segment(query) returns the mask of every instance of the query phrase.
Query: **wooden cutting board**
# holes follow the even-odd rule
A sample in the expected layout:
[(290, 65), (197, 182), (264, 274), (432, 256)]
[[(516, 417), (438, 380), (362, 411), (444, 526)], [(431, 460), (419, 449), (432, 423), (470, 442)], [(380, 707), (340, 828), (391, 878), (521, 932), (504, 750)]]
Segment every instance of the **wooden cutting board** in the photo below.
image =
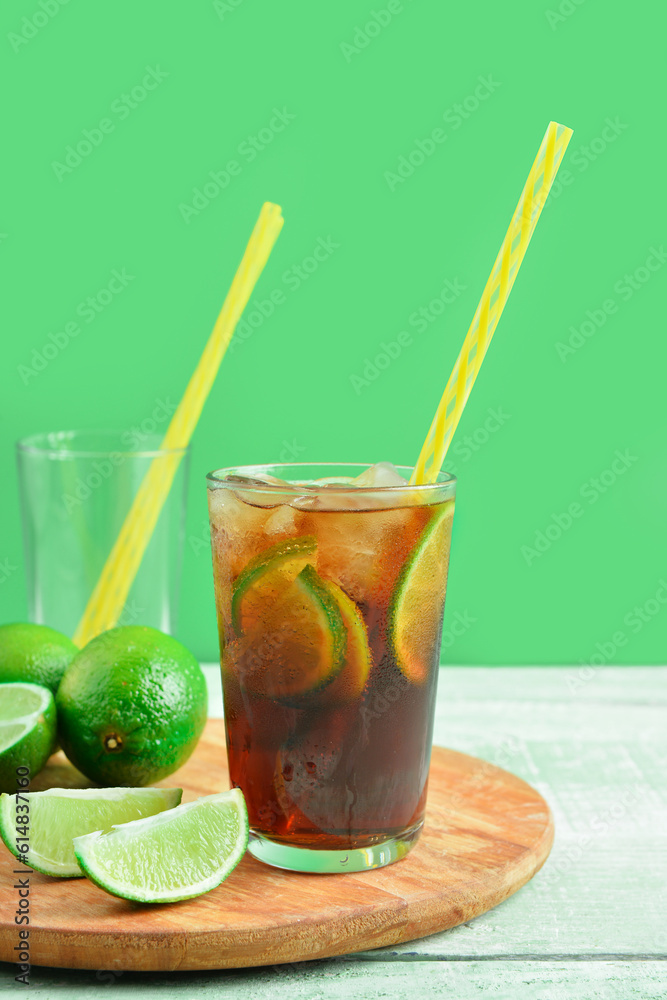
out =
[[(286, 872), (266, 866), (247, 854), (225, 883), (207, 895), (178, 904), (139, 905), (110, 896), (85, 879), (54, 879), (35, 873), (30, 876), (30, 954), (34, 965), (105, 970), (185, 970), (235, 968), (322, 958), (400, 943), (447, 929), (483, 913), (515, 892), (541, 868), (553, 842), (553, 819), (543, 798), (523, 780), (479, 759), (450, 750), (433, 747), (426, 823), (420, 840), (406, 858), (390, 866), (363, 873), (319, 875)], [(228, 788), (223, 721), (211, 719), (193, 757), (179, 772), (161, 784), (184, 788), (184, 802)], [(15, 962), (18, 929), (13, 922), (18, 899), (12, 855), (0, 843), (0, 961)], [(85, 787), (91, 784), (57, 753), (31, 787)]]

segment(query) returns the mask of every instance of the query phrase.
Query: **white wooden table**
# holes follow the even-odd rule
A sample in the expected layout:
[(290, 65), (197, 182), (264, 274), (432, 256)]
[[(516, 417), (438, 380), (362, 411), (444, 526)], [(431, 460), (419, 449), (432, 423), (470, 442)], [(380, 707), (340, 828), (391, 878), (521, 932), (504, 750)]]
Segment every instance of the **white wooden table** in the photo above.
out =
[[(229, 972), (150, 974), (77, 972), (33, 967), (30, 994), (42, 999), (74, 993), (78, 998), (150, 997), (245, 998), (256, 1000), (320, 1000), (324, 998), (434, 997), (550, 1000), (667, 999), (667, 668), (447, 668), (441, 670), (434, 742), (488, 759), (523, 777), (541, 791), (553, 808), (557, 838), (550, 859), (534, 880), (494, 910), (453, 930), (396, 947), (354, 954), (344, 958)], [(211, 693), (211, 715), (221, 715), (218, 672), (206, 667)], [(13, 966), (3, 966), (0, 990), (18, 992)]]

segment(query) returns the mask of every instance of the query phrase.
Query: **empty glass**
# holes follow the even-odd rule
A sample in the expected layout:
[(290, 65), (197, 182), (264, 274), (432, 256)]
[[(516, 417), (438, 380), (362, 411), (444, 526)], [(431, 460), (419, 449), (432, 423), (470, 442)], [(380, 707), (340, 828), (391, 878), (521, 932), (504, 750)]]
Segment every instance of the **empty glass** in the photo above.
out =
[[(138, 489), (153, 460), (169, 454), (161, 450), (159, 434), (143, 434), (138, 448), (136, 435), (120, 431), (59, 431), (33, 435), (17, 442), (17, 456), (22, 507), (29, 619), (73, 635)], [(118, 624), (146, 624), (170, 633), (175, 630), (184, 533), (188, 458), (187, 448), (182, 450), (183, 457)]]

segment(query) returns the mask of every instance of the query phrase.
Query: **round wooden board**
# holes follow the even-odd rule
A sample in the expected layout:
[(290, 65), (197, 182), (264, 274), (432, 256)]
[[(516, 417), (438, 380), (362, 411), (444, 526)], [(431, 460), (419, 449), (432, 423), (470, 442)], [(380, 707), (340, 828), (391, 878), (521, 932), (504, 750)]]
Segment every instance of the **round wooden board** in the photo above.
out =
[[(479, 759), (449, 750), (433, 747), (426, 821), (420, 841), (405, 859), (388, 867), (357, 874), (311, 875), (278, 870), (262, 864), (247, 854), (225, 883), (207, 895), (183, 903), (154, 906), (135, 904), (110, 896), (85, 879), (54, 879), (35, 873), (30, 875), (30, 951), (32, 964), (72, 968), (154, 971), (237, 968), (321, 958), (400, 943), (447, 929), (487, 911), (515, 892), (541, 868), (554, 841), (551, 812), (542, 797), (524, 781)], [(184, 802), (228, 788), (223, 721), (211, 719), (193, 757), (179, 772), (160, 784), (184, 787)], [(14, 918), (18, 897), (13, 871), (20, 866), (4, 846), (0, 844), (0, 961), (15, 962), (19, 937)], [(33, 783), (33, 791), (48, 787), (83, 787), (91, 784), (57, 753)]]

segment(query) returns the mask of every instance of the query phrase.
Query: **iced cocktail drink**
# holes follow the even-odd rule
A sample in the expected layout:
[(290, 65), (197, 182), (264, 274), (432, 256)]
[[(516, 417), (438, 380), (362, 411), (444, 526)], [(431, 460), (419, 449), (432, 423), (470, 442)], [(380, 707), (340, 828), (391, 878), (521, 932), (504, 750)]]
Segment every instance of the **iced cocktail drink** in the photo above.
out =
[(425, 808), (455, 488), (455, 478), (443, 473), (435, 485), (407, 486), (410, 471), (387, 466), (290, 466), (227, 468), (207, 476), (216, 601), (220, 641), (226, 733), (231, 784), (242, 788), (250, 817), (250, 851), (261, 860), (280, 867), (308, 871), (356, 871), (387, 864), (405, 855), (420, 834)]

